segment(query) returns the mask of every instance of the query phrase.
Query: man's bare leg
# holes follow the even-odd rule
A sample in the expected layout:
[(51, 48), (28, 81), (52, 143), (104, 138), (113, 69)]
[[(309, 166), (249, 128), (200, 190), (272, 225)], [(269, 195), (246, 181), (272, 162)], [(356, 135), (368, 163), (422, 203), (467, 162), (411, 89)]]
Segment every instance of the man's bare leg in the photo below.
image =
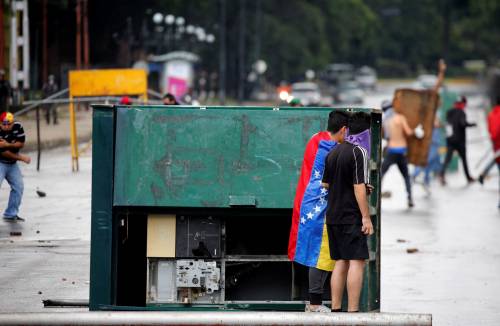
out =
[(336, 260), (335, 267), (332, 273), (331, 282), (332, 304), (332, 310), (341, 309), (342, 302), (342, 298), (345, 286), (347, 275), (349, 268), (349, 261), (343, 260)]
[(359, 303), (361, 290), (362, 286), (365, 261), (363, 260), (349, 260), (349, 267), (347, 275), (347, 282), (348, 304), (348, 312), (354, 312), (359, 311)]

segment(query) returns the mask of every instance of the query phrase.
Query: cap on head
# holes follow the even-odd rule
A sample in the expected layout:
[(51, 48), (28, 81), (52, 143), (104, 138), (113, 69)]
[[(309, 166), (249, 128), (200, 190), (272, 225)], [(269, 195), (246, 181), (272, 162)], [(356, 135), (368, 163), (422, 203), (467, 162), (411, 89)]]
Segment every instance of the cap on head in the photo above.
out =
[(11, 124), (14, 122), (14, 115), (12, 113), (8, 112), (4, 112), (0, 115), (0, 119), (2, 123), (2, 124), (6, 125)]

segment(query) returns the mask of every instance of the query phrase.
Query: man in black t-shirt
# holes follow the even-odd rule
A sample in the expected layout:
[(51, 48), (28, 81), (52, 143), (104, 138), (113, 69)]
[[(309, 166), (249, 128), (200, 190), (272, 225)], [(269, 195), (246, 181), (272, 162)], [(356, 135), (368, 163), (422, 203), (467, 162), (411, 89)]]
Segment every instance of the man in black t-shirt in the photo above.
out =
[[(359, 310), (359, 304), (365, 260), (368, 259), (367, 235), (373, 234), (373, 227), (369, 213), (367, 195), (367, 184), (369, 183), (368, 154), (365, 149), (345, 141), (335, 147), (329, 154), (326, 159), (322, 185), (329, 189), (326, 213), (326, 220), (331, 258), (337, 261), (336, 262), (331, 281), (332, 295), (332, 312), (341, 311), (342, 298), (346, 280), (351, 280), (347, 285), (348, 299), (348, 312), (355, 312)], [(349, 130), (351, 134), (358, 134), (369, 128), (369, 122), (362, 119), (349, 121)], [(331, 132), (336, 134), (345, 135), (346, 128), (339, 125), (334, 127)]]
[(24, 219), (18, 216), (19, 208), (23, 194), (24, 186), (22, 174), (16, 162), (20, 160), (26, 163), (30, 163), (30, 158), (25, 155), (19, 154), (19, 150), (24, 146), (25, 138), (24, 130), (22, 126), (19, 122), (15, 122), (13, 114), (8, 112), (4, 112), (0, 116), (0, 185), (5, 178), (11, 187), (9, 198), (8, 205), (3, 215), (4, 220), (9, 221), (24, 221)]

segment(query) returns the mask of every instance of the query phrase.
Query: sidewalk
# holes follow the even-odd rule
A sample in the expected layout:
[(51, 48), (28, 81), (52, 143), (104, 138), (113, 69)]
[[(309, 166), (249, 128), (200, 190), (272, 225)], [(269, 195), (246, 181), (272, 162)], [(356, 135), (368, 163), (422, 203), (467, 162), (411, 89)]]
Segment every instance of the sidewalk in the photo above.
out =
[[(40, 130), (41, 146), (42, 150), (70, 144), (70, 123), (68, 107), (66, 106), (61, 106), (58, 108), (59, 116), (59, 120), (57, 125), (49, 124), (48, 126), (45, 120), (45, 113), (43, 109), (40, 110)], [(37, 151), (36, 113), (34, 111), (27, 114), (15, 117), (16, 120), (22, 123), (26, 134), (26, 141), (23, 152)], [(80, 111), (76, 111), (76, 117), (77, 135), (79, 143), (89, 141), (92, 135), (92, 110), (86, 111), (83, 107)]]

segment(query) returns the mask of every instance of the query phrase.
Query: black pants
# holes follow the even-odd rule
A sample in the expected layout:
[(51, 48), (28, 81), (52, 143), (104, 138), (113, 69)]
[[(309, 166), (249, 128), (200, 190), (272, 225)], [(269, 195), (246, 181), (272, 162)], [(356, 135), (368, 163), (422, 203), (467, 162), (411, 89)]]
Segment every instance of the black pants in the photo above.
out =
[(47, 125), (48, 124), (50, 124), (51, 116), (52, 114), (53, 120), (53, 124), (57, 124), (58, 123), (58, 119), (57, 108), (55, 105), (51, 104), (47, 104), (44, 106), (45, 112), (45, 116)]
[(466, 147), (465, 142), (459, 144), (452, 142), (447, 141), (447, 150), (445, 159), (441, 173), (441, 177), (442, 175), (444, 178), (445, 172), (451, 160), (454, 151), (457, 151), (462, 161), (464, 172), (467, 179), (467, 180), (471, 180), (472, 179), (469, 172), (466, 155)]
[(412, 198), (410, 177), (408, 171), (408, 165), (406, 157), (406, 154), (394, 153), (387, 152), (384, 158), (381, 169), (381, 177), (382, 179), (389, 168), (392, 164), (397, 164), (398, 168), (402, 175), (404, 179), (408, 198), (410, 201)]
[(312, 267), (309, 267), (309, 298), (312, 305), (322, 305), (322, 298), (325, 282), (330, 272), (329, 272)]

